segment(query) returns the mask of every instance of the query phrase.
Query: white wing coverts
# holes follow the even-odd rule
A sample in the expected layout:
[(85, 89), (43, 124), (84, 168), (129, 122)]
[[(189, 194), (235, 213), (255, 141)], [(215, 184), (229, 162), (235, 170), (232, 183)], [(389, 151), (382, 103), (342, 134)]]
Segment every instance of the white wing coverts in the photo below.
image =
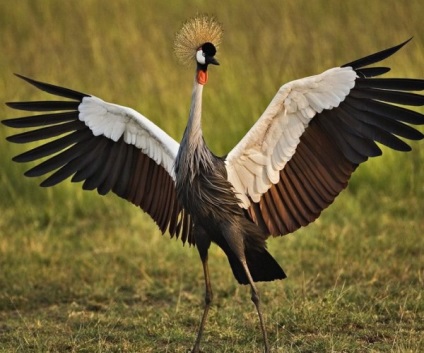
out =
[(250, 204), (249, 198), (254, 202), (259, 202), (261, 196), (274, 184), (278, 183), (280, 178), (279, 174), (286, 164), (292, 157), (304, 131), (313, 117), (325, 109), (331, 109), (338, 106), (345, 98), (354, 84), (356, 76), (355, 71), (349, 68), (334, 68), (326, 71), (322, 74), (294, 81), (282, 86), (263, 114), (251, 129), (229, 154), (226, 161), (228, 179), (233, 185), (242, 207), (248, 208)]
[(92, 132), (94, 136), (102, 135), (116, 142), (122, 137), (125, 143), (135, 146), (161, 166), (175, 179), (173, 165), (179, 149), (179, 144), (161, 129), (142, 115), (133, 109), (114, 104), (108, 103), (94, 96), (91, 96), (83, 98), (81, 103), (78, 108), (79, 112), (79, 119), (84, 122)]

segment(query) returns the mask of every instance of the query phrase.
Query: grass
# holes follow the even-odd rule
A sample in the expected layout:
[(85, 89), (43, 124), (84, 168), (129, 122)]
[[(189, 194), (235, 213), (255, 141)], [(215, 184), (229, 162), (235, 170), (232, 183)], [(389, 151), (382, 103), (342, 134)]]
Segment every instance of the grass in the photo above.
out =
[[(208, 144), (218, 154), (227, 153), (259, 116), (282, 83), (311, 74), (401, 42), (413, 35), (415, 39), (386, 63), (393, 67), (392, 76), (423, 77), (424, 47), (421, 1), (252, 1), (210, 2), (195, 0), (172, 4), (168, 1), (75, 2), (22, 0), (13, 4), (0, 1), (0, 95), (2, 101), (45, 99), (46, 95), (28, 87), (10, 74), (16, 72), (97, 95), (107, 100), (136, 108), (179, 140), (184, 130), (191, 91), (192, 72), (177, 65), (172, 54), (172, 40), (182, 21), (198, 12), (214, 13), (225, 26), (224, 41), (217, 56), (222, 66), (212, 68), (204, 99), (204, 130)], [(29, 167), (12, 163), (10, 158), (24, 150), (3, 140), (13, 131), (2, 126), (0, 130), (0, 215), (0, 352), (187, 352), (194, 340), (203, 302), (203, 277), (197, 251), (159, 234), (153, 222), (139, 210), (112, 195), (102, 198), (68, 182), (49, 190), (35, 187), (40, 180), (29, 180), (21, 175)], [(258, 284), (273, 352), (424, 352), (424, 219), (424, 143), (412, 143), (413, 151), (405, 155), (384, 150), (384, 156), (367, 162), (355, 173), (349, 187), (315, 223), (287, 237), (269, 240), (269, 248), (290, 277), (284, 281)], [(247, 287), (236, 285), (223, 253), (214, 246), (211, 251), (211, 273), (215, 299), (203, 341), (203, 352), (261, 352), (262, 344), (257, 319)], [(19, 116), (16, 112), (0, 105), (0, 117)]]

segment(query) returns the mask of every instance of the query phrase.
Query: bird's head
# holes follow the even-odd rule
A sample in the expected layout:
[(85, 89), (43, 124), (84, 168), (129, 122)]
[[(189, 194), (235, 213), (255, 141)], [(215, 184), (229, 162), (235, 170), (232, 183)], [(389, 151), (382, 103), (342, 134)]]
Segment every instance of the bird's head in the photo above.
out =
[(209, 64), (219, 65), (219, 62), (215, 59), (216, 49), (214, 45), (210, 42), (206, 42), (200, 47), (198, 49), (196, 53), (197, 71), (196, 79), (198, 83), (203, 85), (206, 84), (208, 76), (207, 73), (207, 68)]
[(222, 36), (222, 28), (215, 18), (204, 15), (201, 15), (193, 18), (187, 21), (176, 35), (174, 45), (174, 50), (177, 57), (182, 64), (189, 64), (195, 61), (196, 63), (196, 78), (198, 83), (203, 85), (206, 84), (208, 76), (207, 73), (208, 64), (219, 65), (218, 61), (215, 59), (215, 55)]

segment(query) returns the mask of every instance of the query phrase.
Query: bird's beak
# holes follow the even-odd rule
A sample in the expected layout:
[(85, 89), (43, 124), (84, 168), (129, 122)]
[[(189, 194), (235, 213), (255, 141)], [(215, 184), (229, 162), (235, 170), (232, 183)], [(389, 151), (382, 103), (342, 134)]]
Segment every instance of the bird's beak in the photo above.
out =
[(208, 64), (219, 65), (219, 62), (214, 58), (216, 57), (211, 56), (207, 56), (206, 59), (206, 63)]

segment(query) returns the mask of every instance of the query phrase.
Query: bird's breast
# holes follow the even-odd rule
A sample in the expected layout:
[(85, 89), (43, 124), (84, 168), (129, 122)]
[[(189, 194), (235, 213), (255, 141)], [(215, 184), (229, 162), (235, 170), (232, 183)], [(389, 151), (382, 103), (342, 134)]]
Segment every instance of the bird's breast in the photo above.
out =
[(215, 156), (211, 165), (194, 164), (180, 160), (176, 166), (176, 182), (177, 196), (180, 202), (187, 211), (193, 216), (198, 219), (211, 218), (218, 219), (226, 216), (232, 214), (242, 215), (243, 211), (238, 204), (238, 201), (226, 176), (226, 171), (224, 162)]

